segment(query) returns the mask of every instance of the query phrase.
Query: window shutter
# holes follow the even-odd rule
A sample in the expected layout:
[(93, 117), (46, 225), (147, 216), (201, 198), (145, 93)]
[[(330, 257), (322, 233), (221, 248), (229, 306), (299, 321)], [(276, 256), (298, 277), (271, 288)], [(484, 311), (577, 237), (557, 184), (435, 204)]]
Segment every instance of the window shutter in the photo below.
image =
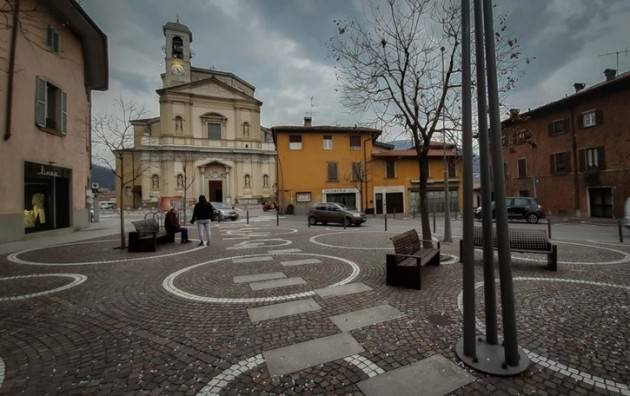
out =
[(596, 110), (596, 125), (600, 125), (603, 124), (603, 112), (601, 109), (597, 109), (599, 110)]
[(36, 77), (36, 100), (35, 117), (35, 121), (36, 125), (43, 128), (46, 127), (47, 98), (46, 81)]
[(569, 131), (569, 120), (568, 118), (564, 118), (562, 124), (563, 122), (563, 132), (566, 133)]
[(598, 147), (597, 150), (598, 161), (598, 165), (599, 169), (604, 169), (606, 168), (605, 157), (605, 152), (604, 147)]
[(577, 118), (578, 123), (578, 128), (582, 129), (584, 128), (584, 124), (583, 119), (584, 121), (584, 116), (583, 114), (579, 114)]
[(49, 48), (53, 48), (53, 31), (51, 27), (49, 26), (48, 25), (47, 32), (46, 44)]
[(328, 180), (337, 180), (337, 164), (333, 162), (329, 162), (327, 168), (327, 175)]
[(579, 169), (582, 173), (585, 170), (586, 166), (586, 150), (580, 150), (578, 156), (579, 154)]
[(571, 172), (572, 168), (571, 163), (571, 157), (570, 152), (566, 152), (564, 153), (563, 153), (565, 168), (566, 172)]
[(548, 135), (550, 136), (554, 135), (554, 123), (552, 122), (548, 124)]
[(554, 175), (555, 173), (556, 175), (555, 157), (555, 155), (551, 155), (550, 158), (550, 174)]
[(67, 134), (67, 95), (65, 92), (61, 92), (60, 97), (60, 131), (63, 135)]

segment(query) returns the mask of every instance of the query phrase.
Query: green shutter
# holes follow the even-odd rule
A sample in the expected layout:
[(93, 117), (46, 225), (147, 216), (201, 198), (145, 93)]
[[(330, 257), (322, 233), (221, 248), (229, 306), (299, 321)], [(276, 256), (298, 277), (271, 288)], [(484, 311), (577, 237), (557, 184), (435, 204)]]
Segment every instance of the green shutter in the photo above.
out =
[(60, 132), (65, 135), (67, 132), (67, 96), (65, 92), (61, 92), (60, 97)]
[(36, 97), (35, 118), (35, 122), (37, 126), (44, 128), (46, 127), (47, 97), (46, 81), (36, 77)]

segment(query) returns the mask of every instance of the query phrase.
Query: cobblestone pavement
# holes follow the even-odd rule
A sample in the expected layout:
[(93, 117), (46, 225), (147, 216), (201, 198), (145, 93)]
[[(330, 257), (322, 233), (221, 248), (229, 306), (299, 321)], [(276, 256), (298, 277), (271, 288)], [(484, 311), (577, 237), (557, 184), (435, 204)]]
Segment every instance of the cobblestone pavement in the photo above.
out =
[[(356, 383), (439, 353), (468, 371), (456, 357), (453, 346), (461, 336), (461, 264), (424, 268), (422, 291), (389, 287), (384, 285), (384, 256), (391, 246), (389, 238), (401, 229), (386, 233), (369, 227), (311, 227), (284, 218), (278, 228), (273, 222), (213, 224), (213, 241), (209, 248), (198, 248), (197, 243), (161, 245), (156, 253), (128, 253), (116, 249), (115, 236), (49, 248), (13, 253), (0, 259), (0, 395), (147, 394), (192, 395), (231, 394), (362, 394)], [(513, 269), (518, 315), (519, 343), (535, 363), (523, 374), (510, 378), (491, 377), (469, 370), (476, 380), (453, 393), (458, 394), (534, 394), (538, 395), (601, 394), (630, 395), (630, 325), (630, 245), (601, 244), (559, 242), (559, 272), (545, 271), (545, 256), (514, 255)], [(364, 351), (272, 378), (265, 359), (267, 351), (342, 333), (330, 317), (388, 304), (403, 315), (349, 331)], [(253, 308), (309, 300), (307, 309), (267, 320), (251, 320)], [(363, 283), (359, 292), (322, 297), (316, 289)], [(477, 288), (477, 318), (483, 323), (483, 288)], [(458, 255), (458, 242), (442, 245), (445, 254)], [(482, 280), (482, 268), (478, 261), (475, 278)], [(258, 275), (261, 280), (236, 277)]]

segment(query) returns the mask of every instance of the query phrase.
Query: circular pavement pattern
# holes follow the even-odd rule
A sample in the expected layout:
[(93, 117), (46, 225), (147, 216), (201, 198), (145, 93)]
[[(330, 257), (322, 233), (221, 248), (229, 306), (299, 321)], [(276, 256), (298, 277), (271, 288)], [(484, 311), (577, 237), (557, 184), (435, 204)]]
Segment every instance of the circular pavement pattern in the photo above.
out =
[(341, 281), (326, 286), (326, 287), (339, 286), (352, 282), (360, 273), (360, 269), (358, 265), (352, 261), (339, 257), (321, 254), (309, 253), (273, 253), (263, 255), (259, 254), (238, 256), (215, 259), (183, 268), (167, 276), (162, 283), (163, 288), (174, 295), (190, 300), (204, 302), (225, 304), (228, 303), (251, 303), (279, 301), (295, 299), (314, 295), (316, 293), (312, 290), (288, 294), (260, 297), (238, 297), (240, 298), (204, 296), (185, 291), (175, 285), (175, 280), (183, 274), (190, 271), (206, 265), (224, 263), (236, 259), (243, 259), (266, 256), (270, 256), (310, 258), (319, 258), (331, 260), (346, 264), (351, 267), (351, 273)]
[[(602, 246), (589, 245), (580, 243), (559, 241), (553, 241), (553, 243), (563, 244), (587, 248), (587, 249), (582, 252), (583, 256), (604, 259), (605, 257), (610, 259), (606, 261), (599, 260), (597, 261), (578, 261), (558, 260), (558, 264), (591, 265), (605, 265), (622, 264), (630, 262), (630, 254), (620, 250)], [(541, 255), (533, 255), (512, 253), (512, 259), (522, 261), (547, 262), (547, 258), (541, 258)], [(562, 258), (563, 252), (559, 250), (558, 256)], [(604, 253), (604, 254), (592, 252), (594, 249)]]
[(85, 245), (87, 244), (110, 243), (114, 240), (95, 240), (58, 245), (53, 247), (27, 249), (7, 255), (7, 259), (12, 262), (18, 264), (46, 266), (68, 266), (89, 265), (106, 264), (111, 263), (135, 261), (168, 257), (194, 252), (206, 248), (202, 246), (197, 246), (193, 243), (189, 244), (187, 249), (173, 252), (154, 255), (143, 255), (138, 257), (102, 260), (74, 262), (48, 262), (23, 259), (18, 256), (36, 252), (44, 256), (45, 250), (61, 250), (61, 254), (68, 254), (68, 247)]
[(60, 273), (54, 273), (52, 274), (39, 274), (15, 276), (0, 278), (0, 281), (9, 281), (23, 279), (28, 279), (50, 277), (60, 277), (73, 279), (70, 283), (48, 290), (41, 291), (28, 294), (13, 296), (0, 297), (0, 302), (5, 301), (15, 301), (22, 300), (58, 292), (77, 286), (87, 280), (86, 276), (80, 274)]
[[(566, 365), (527, 349), (520, 347), (528, 356), (531, 361), (558, 373), (600, 388), (618, 393), (622, 391), (629, 392), (630, 385), (606, 379)], [(619, 289), (630, 293), (630, 286), (624, 285), (574, 279), (531, 277), (513, 277), (514, 281), (556, 282), (580, 285), (586, 285)], [(463, 312), (463, 292), (460, 292), (457, 297), (457, 304), (460, 311)], [(476, 326), (482, 333), (485, 332), (485, 325), (483, 321), (476, 317)], [(478, 289), (483, 286), (483, 282), (477, 282), (474, 289)], [(541, 340), (540, 334), (532, 338), (535, 340)], [(597, 359), (604, 361), (607, 357), (597, 356)], [(570, 307), (562, 306), (561, 309), (574, 308), (576, 307)], [(561, 322), (564, 320), (556, 316), (557, 321)], [(547, 331), (544, 337), (549, 337), (549, 332)], [(590, 354), (596, 354), (601, 351), (594, 351)], [(620, 358), (613, 358), (617, 363)], [(571, 309), (571, 313), (575, 313), (575, 310)], [(496, 279), (497, 285), (500, 279)], [(580, 325), (585, 326), (584, 321)], [(605, 311), (609, 308), (605, 306)], [(558, 294), (560, 297), (564, 294)], [(527, 311), (532, 313), (531, 309)], [(500, 306), (496, 309), (500, 310)]]

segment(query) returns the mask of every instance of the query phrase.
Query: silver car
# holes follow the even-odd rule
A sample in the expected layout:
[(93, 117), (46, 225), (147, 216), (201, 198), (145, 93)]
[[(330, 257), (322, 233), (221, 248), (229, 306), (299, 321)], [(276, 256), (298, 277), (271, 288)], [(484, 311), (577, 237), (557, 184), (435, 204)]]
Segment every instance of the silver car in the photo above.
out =
[(224, 221), (227, 219), (233, 220), (233, 221), (238, 219), (239, 215), (235, 209), (220, 202), (211, 202), (211, 204), (214, 208), (216, 212), (215, 219), (220, 221)]

